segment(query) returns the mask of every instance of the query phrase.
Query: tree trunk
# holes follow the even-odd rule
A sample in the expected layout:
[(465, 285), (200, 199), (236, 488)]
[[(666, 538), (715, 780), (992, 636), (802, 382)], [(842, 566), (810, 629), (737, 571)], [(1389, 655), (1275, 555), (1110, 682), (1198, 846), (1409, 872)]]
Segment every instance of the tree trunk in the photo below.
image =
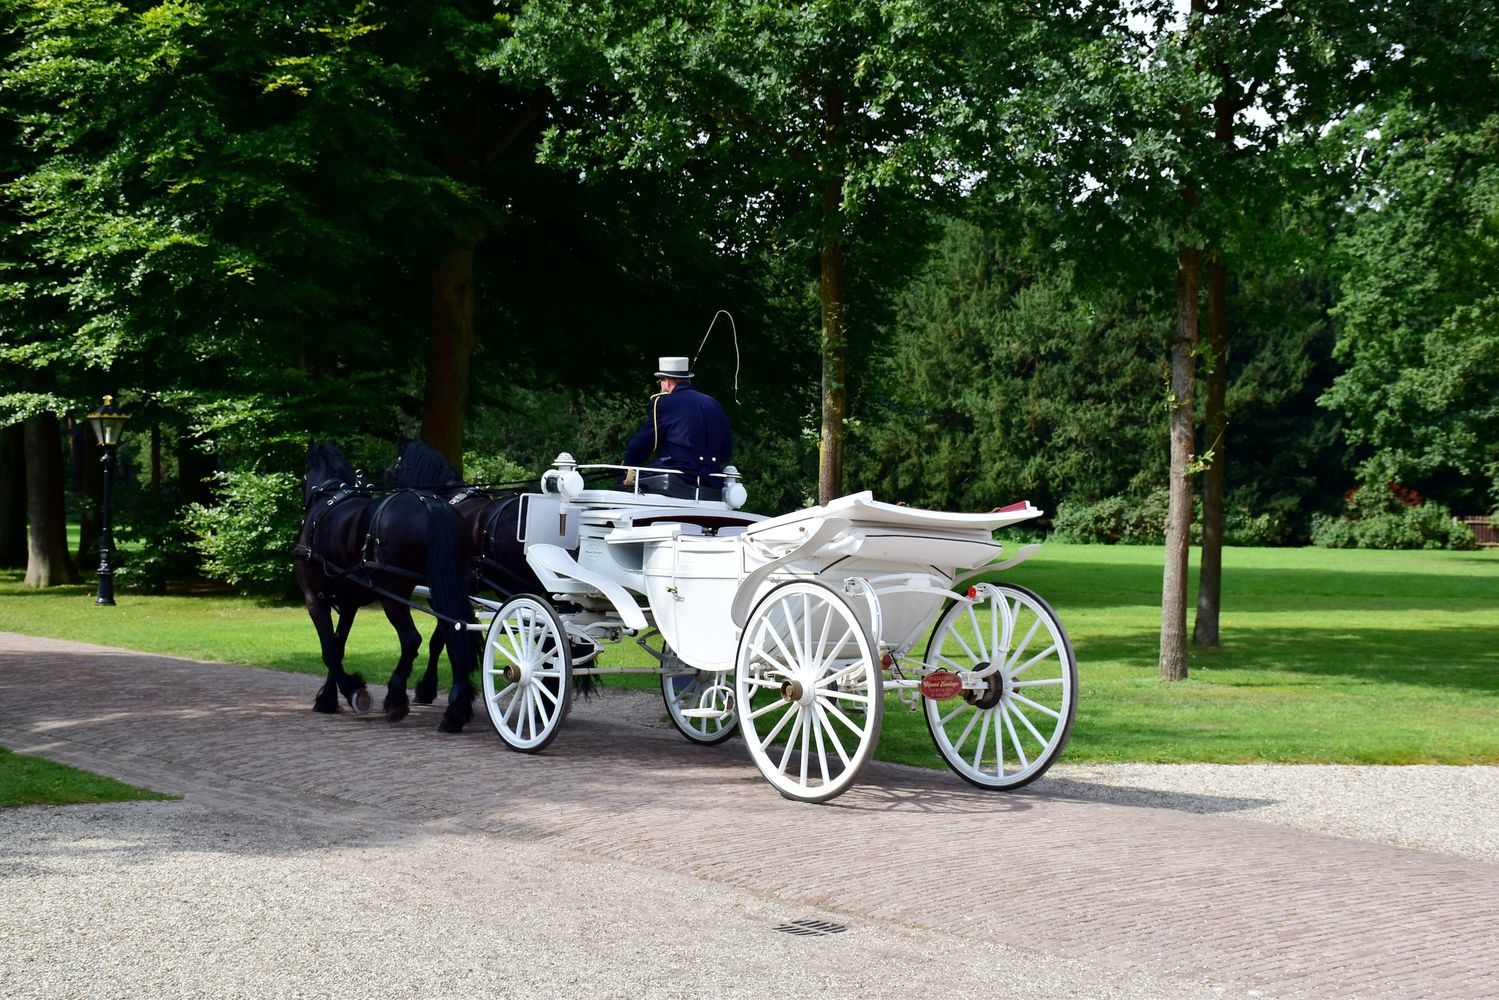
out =
[(75, 480), (75, 492), (89, 502), (84, 505), (79, 516), (79, 541), (75, 556), (77, 565), (83, 567), (97, 562), (97, 547), (102, 529), (98, 504), (102, 491), (102, 477), (100, 457), (92, 430), (87, 423), (74, 425), (70, 432)]
[(23, 567), (27, 561), (26, 515), (26, 483), (24, 449), (24, 429), (20, 423), (0, 429), (0, 567)]
[(1213, 647), (1219, 646), (1223, 539), (1224, 535), (1224, 498), (1226, 478), (1226, 396), (1228, 355), (1227, 268), (1219, 258), (1207, 266), (1209, 310), (1208, 325), (1211, 368), (1207, 377), (1204, 421), (1210, 462), (1204, 473), (1202, 531), (1198, 595), (1192, 640), (1194, 646)]
[(444, 455), (461, 474), (463, 466), (464, 424), (469, 388), (471, 358), (476, 341), (474, 325), (474, 261), (476, 242), (471, 239), (460, 243), (443, 254), (433, 272), (431, 326), (428, 348), (421, 437)]
[[(819, 288), (822, 320), (821, 343), (822, 348), (821, 421), (819, 472), (819, 503), (825, 504), (844, 493), (843, 479), (847, 406), (846, 367), (846, 331), (844, 317), (844, 260), (841, 240), (834, 238), (824, 244), (821, 252)], [(833, 196), (841, 200), (841, 183)], [(824, 203), (830, 196), (825, 188)]]
[(67, 551), (62, 442), (59, 421), (55, 414), (47, 413), (29, 419), (24, 423), (27, 499), (27, 513), (29, 525), (27, 569), (23, 585), (32, 588), (42, 588), (78, 582), (78, 576)]
[[(847, 406), (847, 342), (845, 296), (843, 212), (844, 176), (841, 170), (825, 167), (831, 173), (825, 179), (820, 192), (821, 221), (819, 294), (821, 311), (822, 380), (821, 385), (821, 424), (818, 481), (819, 503), (825, 504), (843, 494)], [(824, 130), (829, 146), (836, 150), (843, 140), (844, 100), (841, 89), (831, 88), (823, 94)]]
[(1186, 620), (1188, 561), (1192, 514), (1193, 402), (1198, 322), (1200, 251), (1195, 247), (1182, 245), (1178, 250), (1177, 317), (1171, 352), (1170, 473), (1170, 503), (1166, 528), (1165, 563), (1163, 581), (1159, 671), (1163, 680), (1184, 680), (1188, 674)]

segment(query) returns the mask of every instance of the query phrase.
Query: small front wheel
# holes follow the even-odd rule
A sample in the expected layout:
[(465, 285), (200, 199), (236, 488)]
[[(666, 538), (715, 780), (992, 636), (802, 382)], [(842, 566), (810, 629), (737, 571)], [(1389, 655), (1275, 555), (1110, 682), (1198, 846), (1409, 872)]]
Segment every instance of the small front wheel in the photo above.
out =
[(977, 688), (967, 686), (959, 695), (942, 701), (923, 698), (927, 726), (942, 757), (959, 776), (981, 788), (1013, 790), (1038, 779), (1061, 753), (1070, 736), (1076, 708), (1077, 666), (1069, 638), (1050, 606), (1034, 592), (1020, 586), (980, 584), (976, 603), (953, 603), (933, 631), (924, 665), (976, 678)]
[(564, 624), (547, 601), (540, 597), (521, 595), (501, 606), (487, 632), (481, 674), (489, 717), (500, 739), (513, 750), (531, 753), (540, 752), (554, 739), (569, 710), (572, 681), (572, 658)]
[(725, 742), (737, 732), (732, 690), (727, 672), (698, 671), (694, 674), (666, 674), (661, 677), (663, 699), (673, 724), (688, 740), (701, 745), (715, 745)]
[(736, 655), (735, 700), (741, 731), (752, 757), (762, 773), (785, 797), (810, 802), (828, 801), (849, 788), (872, 756), (879, 737), (883, 714), (882, 671), (872, 642), (850, 603), (828, 586), (812, 581), (790, 581), (775, 588), (760, 601), (747, 620)]

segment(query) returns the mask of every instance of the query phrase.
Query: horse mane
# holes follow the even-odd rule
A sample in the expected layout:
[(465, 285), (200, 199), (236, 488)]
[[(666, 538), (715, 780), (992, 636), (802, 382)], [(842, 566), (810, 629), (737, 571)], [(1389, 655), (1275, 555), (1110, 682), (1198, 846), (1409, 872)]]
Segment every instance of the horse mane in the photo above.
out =
[(398, 444), (398, 457), (396, 463), (386, 472), (386, 483), (388, 487), (398, 489), (435, 489), (462, 485), (462, 478), (445, 456), (421, 439), (412, 439), (403, 437)]
[(331, 442), (314, 440), (310, 443), (304, 469), (304, 485), (315, 485), (332, 480), (353, 484), (358, 475), (340, 448)]

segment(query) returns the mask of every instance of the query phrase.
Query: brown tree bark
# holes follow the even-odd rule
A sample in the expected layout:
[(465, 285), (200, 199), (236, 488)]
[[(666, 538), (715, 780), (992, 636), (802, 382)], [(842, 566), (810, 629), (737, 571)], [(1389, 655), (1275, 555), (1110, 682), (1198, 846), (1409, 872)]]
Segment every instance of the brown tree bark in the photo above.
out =
[[(825, 242), (821, 252), (819, 289), (822, 320), (821, 343), (822, 350), (821, 425), (819, 467), (819, 503), (825, 504), (844, 493), (845, 422), (847, 414), (847, 385), (846, 332), (844, 312), (844, 270), (843, 247), (841, 240), (834, 238)], [(824, 189), (824, 204), (831, 197), (841, 201), (842, 183)]]
[(476, 341), (474, 322), (474, 261), (476, 241), (469, 240), (453, 247), (442, 256), (432, 273), (431, 329), (429, 337), (421, 437), (448, 459), (462, 475), (466, 406), (468, 401), (471, 358)]
[[(843, 214), (844, 176), (840, 169), (825, 178), (820, 193), (821, 216), (819, 293), (822, 325), (821, 334), (822, 371), (821, 394), (821, 420), (818, 483), (819, 503), (825, 504), (843, 494), (847, 407), (847, 334), (846, 330)], [(844, 122), (844, 95), (836, 88), (829, 88), (823, 95), (824, 130), (829, 148), (838, 149), (843, 140)]]
[(1190, 469), (1194, 450), (1193, 411), (1200, 275), (1200, 250), (1183, 244), (1178, 250), (1177, 317), (1171, 350), (1170, 413), (1170, 500), (1167, 524), (1163, 581), (1159, 671), (1162, 680), (1184, 680), (1188, 673), (1186, 622), (1187, 584), (1193, 492)]
[(1228, 351), (1227, 269), (1220, 257), (1207, 266), (1209, 348), (1211, 368), (1207, 376), (1204, 423), (1208, 450), (1212, 456), (1203, 478), (1202, 531), (1198, 593), (1192, 638), (1193, 646), (1216, 647), (1220, 641), (1220, 615), (1222, 584), (1222, 553), (1224, 538), (1224, 499), (1226, 479), (1226, 433), (1228, 421), (1226, 403)]
[(97, 547), (102, 529), (100, 507), (102, 488), (102, 472), (99, 453), (91, 428), (86, 425), (71, 429), (70, 435), (76, 479), (75, 488), (81, 495), (92, 501), (79, 516), (79, 541), (75, 556), (77, 566), (84, 567), (97, 562)]
[(32, 588), (42, 588), (78, 582), (79, 577), (67, 551), (62, 442), (59, 421), (55, 414), (46, 413), (24, 421), (24, 441), (26, 462), (27, 512), (29, 526), (27, 568), (23, 585)]
[(26, 485), (23, 424), (0, 428), (0, 567), (21, 567), (27, 563), (26, 517)]

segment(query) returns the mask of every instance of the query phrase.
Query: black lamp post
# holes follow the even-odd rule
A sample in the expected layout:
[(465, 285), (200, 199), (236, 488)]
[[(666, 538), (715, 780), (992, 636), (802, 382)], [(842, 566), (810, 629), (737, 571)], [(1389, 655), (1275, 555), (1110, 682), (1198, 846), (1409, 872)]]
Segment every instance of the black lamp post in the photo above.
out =
[(128, 415), (120, 412), (113, 406), (113, 396), (105, 395), (99, 411), (86, 415), (101, 450), (102, 482), (100, 556), (96, 605), (114, 605), (112, 570), (110, 559), (112, 545), (111, 522), (111, 481), (115, 455)]

